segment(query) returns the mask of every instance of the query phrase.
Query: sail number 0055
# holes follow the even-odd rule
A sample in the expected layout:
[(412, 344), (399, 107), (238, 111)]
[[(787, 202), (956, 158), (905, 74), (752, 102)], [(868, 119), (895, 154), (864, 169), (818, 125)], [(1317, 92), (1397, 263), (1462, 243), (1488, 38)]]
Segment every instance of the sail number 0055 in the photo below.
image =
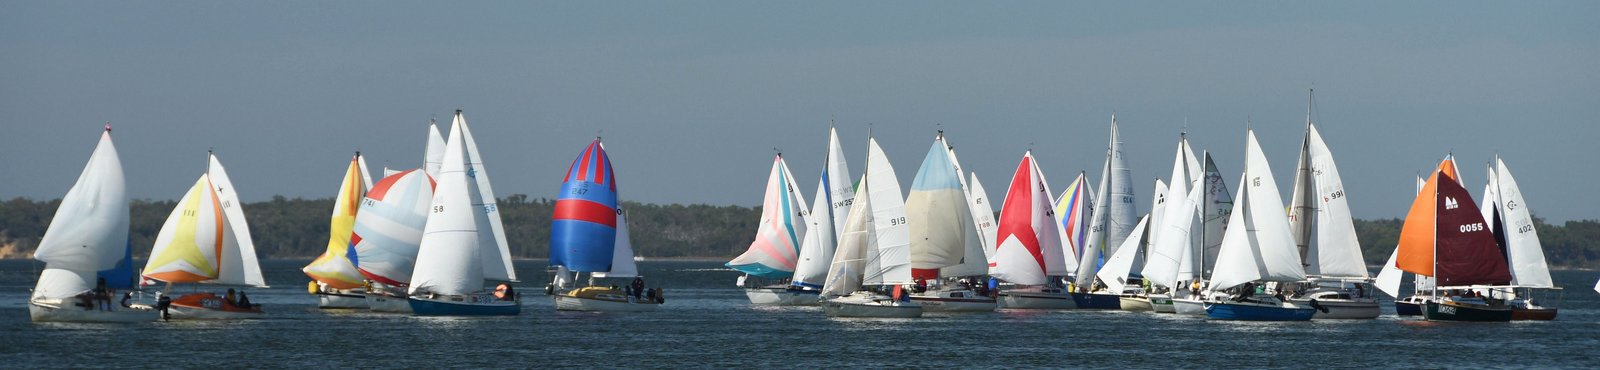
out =
[(1465, 224), (1460, 226), (1460, 232), (1464, 233), (1471, 232), (1480, 231), (1484, 230), (1485, 225), (1482, 223), (1473, 223), (1469, 224)]

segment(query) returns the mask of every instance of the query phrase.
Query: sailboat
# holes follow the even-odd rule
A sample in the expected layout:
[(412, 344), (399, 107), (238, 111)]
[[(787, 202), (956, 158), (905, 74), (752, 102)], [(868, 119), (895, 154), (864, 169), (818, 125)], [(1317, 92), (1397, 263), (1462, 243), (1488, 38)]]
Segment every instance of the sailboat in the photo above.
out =
[[(600, 139), (596, 138), (574, 160), (566, 175), (554, 210), (551, 239), (550, 264), (557, 268), (556, 275), (547, 291), (552, 294), (556, 310), (577, 311), (654, 311), (663, 301), (658, 288), (645, 291), (642, 278), (637, 276), (636, 267), (632, 266), (633, 255), (626, 231), (626, 219), (618, 205), (617, 183), (611, 162)], [(633, 285), (626, 290), (595, 284), (595, 279), (609, 276), (618, 278), (635, 277)], [(577, 278), (568, 274), (590, 272), (587, 287), (569, 287)]]
[(521, 299), (503, 283), (491, 294), (484, 291), (485, 281), (514, 281), (514, 271), (499, 262), (510, 262), (503, 254), (504, 244), (495, 244), (494, 226), (500, 223), (488, 185), (488, 178), (476, 153), (469, 129), (461, 111), (457, 110), (446, 145), (426, 224), (420, 240), (415, 264), (407, 292), (409, 305), (413, 313), (420, 316), (505, 316), (521, 314)]
[(1076, 304), (1069, 293), (1063, 291), (1052, 276), (1067, 276), (1060, 230), (1054, 215), (1052, 194), (1030, 150), (1025, 153), (1014, 174), (999, 216), (996, 253), (990, 265), (991, 275), (1012, 285), (998, 293), (999, 305), (1004, 308), (1023, 309), (1076, 309)]
[(1309, 111), (1306, 132), (1303, 140), (1290, 209), (1290, 225), (1299, 248), (1309, 281), (1290, 298), (1294, 304), (1317, 308), (1314, 319), (1374, 319), (1380, 314), (1377, 299), (1370, 292), (1369, 276), (1354, 227), (1345, 191), (1331, 152), (1310, 119)]
[(352, 233), (361, 201), (371, 184), (366, 181), (365, 170), (361, 167), (362, 157), (358, 151), (349, 162), (335, 200), (330, 223), (329, 240), (325, 252), (301, 270), (314, 280), (309, 283), (308, 291), (319, 299), (319, 308), (347, 309), (367, 308), (363, 279), (350, 255), (352, 248)]
[(799, 254), (795, 272), (790, 282), (789, 292), (803, 293), (803, 305), (820, 305), (820, 292), (832, 263), (834, 254), (855, 196), (854, 186), (836, 129), (830, 126), (828, 148), (812, 205), (806, 219), (808, 226)]
[(1505, 253), (1512, 277), (1510, 287), (1489, 287), (1491, 295), (1496, 298), (1508, 300), (1513, 312), (1512, 320), (1553, 320), (1557, 315), (1558, 309), (1542, 298), (1538, 297), (1539, 293), (1558, 292), (1562, 289), (1554, 285), (1532, 217), (1519, 187), (1502, 159), (1497, 154), (1489, 170), (1482, 210), (1497, 242)]
[(1194, 279), (1196, 247), (1203, 242), (1194, 230), (1201, 229), (1199, 213), (1204, 190), (1200, 184), (1203, 179), (1202, 170), (1187, 140), (1186, 135), (1181, 133), (1164, 201), (1157, 201), (1162, 219), (1151, 232), (1152, 238), (1145, 265), (1141, 271), (1143, 278), (1151, 283), (1146, 293), (1152, 310), (1159, 313), (1176, 313), (1173, 297), (1187, 297), (1191, 292), (1182, 288)]
[[(233, 186), (223, 166), (214, 154), (208, 153), (208, 165), (206, 170), (180, 200), (159, 231), (143, 273), (144, 278), (166, 283), (163, 294), (172, 295), (172, 284), (198, 283), (266, 288), (246, 221)], [(194, 292), (172, 299), (168, 312), (173, 319), (233, 319), (262, 317), (261, 306), (207, 292)]]
[(1204, 178), (1203, 183), (1204, 188), (1200, 204), (1201, 220), (1198, 239), (1202, 241), (1199, 249), (1186, 259), (1192, 264), (1193, 279), (1190, 283), (1188, 296), (1181, 295), (1173, 298), (1174, 308), (1177, 314), (1188, 315), (1205, 316), (1204, 301), (1206, 300), (1204, 286), (1211, 272), (1221, 245), (1226, 223), (1232, 208), (1233, 199), (1227, 188), (1222, 176), (1208, 152), (1203, 152), (1202, 156)]
[(1408, 212), (1400, 234), (1396, 265), (1401, 270), (1436, 279), (1422, 310), (1424, 319), (1448, 321), (1510, 321), (1513, 311), (1500, 300), (1486, 299), (1470, 294), (1473, 285), (1504, 285), (1511, 281), (1510, 271), (1492, 232), (1468, 193), (1445, 167), (1455, 168), (1449, 158), (1429, 178)]
[[(1141, 217), (1130, 234), (1109, 258), (1105, 259), (1105, 264), (1097, 272), (1096, 277), (1106, 293), (1093, 293), (1102, 296), (1107, 295), (1111, 292), (1122, 292), (1132, 289), (1137, 289), (1136, 285), (1141, 282), (1137, 279), (1133, 278), (1130, 273), (1139, 255), (1146, 249), (1149, 238), (1149, 221), (1152, 217), (1148, 214)], [(1119, 309), (1133, 311), (1141, 310), (1136, 300), (1124, 300), (1122, 294), (1110, 296), (1116, 306), (1112, 307), (1095, 307), (1107, 309)], [(1151, 310), (1147, 302), (1142, 310)], [(1108, 306), (1113, 303), (1104, 303)]]
[(774, 159), (769, 175), (756, 236), (747, 251), (726, 263), (729, 268), (745, 273), (739, 280), (739, 286), (746, 286), (752, 278), (778, 280), (775, 284), (751, 286), (745, 289), (747, 296), (754, 305), (796, 305), (817, 301), (817, 291), (801, 289), (783, 280), (794, 276), (802, 246), (802, 239), (807, 233), (807, 218), (809, 212), (788, 167), (780, 153)]
[[(1267, 321), (1303, 321), (1311, 319), (1316, 310), (1310, 307), (1302, 307), (1285, 301), (1280, 291), (1274, 291), (1273, 286), (1302, 281), (1306, 278), (1289, 227), (1287, 216), (1268, 163), (1252, 130), (1247, 130), (1246, 163), (1240, 182), (1240, 196), (1235, 200), (1209, 288), (1210, 290), (1233, 290), (1230, 299), (1209, 301), (1205, 305), (1208, 317), (1213, 319)], [(1257, 284), (1263, 288), (1259, 295), (1254, 288)]]
[[(910, 237), (906, 208), (895, 172), (877, 141), (869, 136), (868, 156), (864, 175), (844, 227), (841, 237), (821, 293), (823, 309), (826, 315), (832, 317), (878, 317), (901, 318), (920, 317), (923, 312), (922, 306), (910, 300), (903, 287), (913, 283), (909, 253)], [(892, 290), (891, 294), (884, 294), (885, 289)]]
[(398, 172), (381, 179), (366, 194), (356, 215), (351, 240), (351, 251), (348, 255), (353, 264), (366, 280), (365, 304), (375, 312), (412, 313), (406, 292), (410, 283), (423, 234), (427, 223), (435, 185), (433, 179), (420, 168)]
[[(76, 182), (63, 198), (46, 232), (34, 254), (34, 258), (47, 263), (30, 297), (28, 306), (31, 320), (35, 322), (131, 322), (154, 321), (157, 317), (153, 311), (114, 307), (111, 303), (114, 290), (133, 288), (135, 281), (131, 263), (131, 246), (129, 238), (129, 206), (120, 158), (111, 139), (111, 127), (107, 124), (96, 147)], [(96, 303), (95, 292), (103, 288), (102, 301)]]
[(1157, 240), (1157, 236), (1162, 229), (1162, 223), (1165, 219), (1166, 198), (1170, 189), (1166, 182), (1158, 178), (1155, 182), (1150, 210), (1143, 240), (1144, 244), (1136, 244), (1141, 253), (1134, 253), (1130, 268), (1130, 279), (1133, 283), (1124, 285), (1119, 298), (1120, 309), (1128, 311), (1152, 311), (1153, 307), (1150, 294), (1153, 287), (1148, 285), (1149, 281), (1143, 275), (1144, 266), (1148, 263), (1151, 251), (1150, 246)]
[(905, 204), (911, 238), (910, 249), (913, 278), (919, 283), (910, 298), (922, 306), (925, 312), (977, 312), (994, 311), (997, 299), (980, 293), (983, 278), (987, 273), (987, 260), (983, 251), (984, 246), (970, 208), (973, 203), (958, 159), (941, 130), (934, 140), (914, 180)]
[[(1080, 256), (1076, 270), (1075, 291), (1071, 293), (1076, 305), (1080, 308), (1105, 309), (1120, 309), (1120, 297), (1122, 288), (1106, 289), (1108, 283), (1097, 279), (1107, 258), (1113, 255), (1129, 236), (1138, 221), (1134, 208), (1131, 173), (1123, 158), (1117, 123), (1113, 114), (1105, 162), (1102, 169), (1101, 179), (1097, 188), (1087, 236), (1083, 245), (1077, 246)], [(1123, 271), (1120, 277), (1125, 279), (1128, 271)]]

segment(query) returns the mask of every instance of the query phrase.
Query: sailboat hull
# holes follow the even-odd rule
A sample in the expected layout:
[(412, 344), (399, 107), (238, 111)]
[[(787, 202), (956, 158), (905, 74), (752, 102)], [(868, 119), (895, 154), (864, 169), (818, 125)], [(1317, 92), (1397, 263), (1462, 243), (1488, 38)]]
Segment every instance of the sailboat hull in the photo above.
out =
[(1246, 302), (1229, 302), (1213, 302), (1205, 305), (1208, 318), (1219, 320), (1260, 321), (1309, 321), (1317, 310), (1308, 307), (1303, 307), (1281, 303), (1277, 304)]
[(34, 299), (29, 302), (29, 309), (30, 317), (33, 322), (68, 322), (91, 323), (151, 322), (159, 320), (159, 314), (155, 311), (148, 309), (117, 308), (113, 311), (106, 311), (95, 309), (87, 309), (71, 304), (70, 300), (60, 299)]
[(920, 317), (923, 313), (923, 307), (915, 302), (895, 300), (888, 296), (858, 292), (848, 296), (826, 299), (821, 302), (825, 314), (830, 317), (883, 318), (913, 318)]
[(910, 300), (922, 306), (924, 312), (992, 312), (998, 307), (997, 299), (980, 295), (970, 289), (937, 289), (921, 293), (913, 294)]
[(372, 312), (389, 313), (413, 313), (410, 303), (406, 297), (387, 294), (380, 292), (372, 292), (365, 295), (365, 301), (366, 305)]
[(258, 319), (265, 316), (259, 304), (249, 308), (237, 306), (214, 293), (192, 293), (177, 297), (171, 301), (171, 305), (168, 309), (171, 319), (178, 320), (219, 320)]
[(1203, 301), (1197, 299), (1185, 298), (1173, 298), (1172, 300), (1175, 312), (1180, 315), (1207, 316)]
[(1145, 297), (1135, 296), (1123, 296), (1119, 298), (1120, 308), (1126, 311), (1153, 311), (1152, 306), (1149, 299)]
[(1498, 307), (1482, 305), (1471, 305), (1448, 302), (1442, 302), (1430, 301), (1424, 306), (1423, 315), (1425, 319), (1432, 321), (1494, 322), (1508, 322), (1512, 320), (1513, 314), (1509, 307)]
[(661, 305), (663, 301), (631, 297), (620, 290), (601, 287), (586, 287), (553, 295), (555, 308), (559, 311), (627, 312), (643, 312), (654, 311)]
[(1543, 321), (1554, 320), (1557, 315), (1557, 309), (1551, 308), (1530, 309), (1518, 308), (1512, 308), (1512, 321)]
[(998, 303), (1000, 308), (1015, 309), (1073, 309), (1078, 307), (1071, 295), (1054, 289), (1043, 290), (1039, 289), (1015, 289), (1002, 291), (998, 295)]
[(319, 301), (319, 308), (326, 309), (364, 309), (369, 308), (364, 292), (356, 290), (351, 291), (337, 292), (329, 292), (327, 291), (315, 293)]
[(440, 296), (435, 298), (417, 297), (409, 297), (407, 300), (412, 311), (417, 316), (511, 316), (520, 315), (521, 305), (519, 300), (510, 301), (500, 300), (489, 297)]
[(1076, 308), (1083, 309), (1100, 309), (1115, 310), (1120, 309), (1120, 296), (1115, 294), (1105, 293), (1070, 293), (1074, 301)]
[(1310, 307), (1316, 310), (1313, 319), (1376, 319), (1380, 314), (1379, 303), (1372, 298), (1340, 299), (1308, 298), (1306, 299), (1290, 299), (1297, 306)]
[(819, 291), (815, 290), (794, 289), (787, 287), (762, 287), (758, 288), (746, 288), (745, 292), (752, 305), (793, 306), (819, 306)]
[(1163, 294), (1150, 294), (1148, 298), (1152, 311), (1159, 313), (1176, 313), (1173, 300), (1169, 295)]
[(1423, 311), (1423, 307), (1427, 300), (1426, 298), (1419, 296), (1412, 296), (1401, 299), (1394, 302), (1397, 316), (1421, 316)]

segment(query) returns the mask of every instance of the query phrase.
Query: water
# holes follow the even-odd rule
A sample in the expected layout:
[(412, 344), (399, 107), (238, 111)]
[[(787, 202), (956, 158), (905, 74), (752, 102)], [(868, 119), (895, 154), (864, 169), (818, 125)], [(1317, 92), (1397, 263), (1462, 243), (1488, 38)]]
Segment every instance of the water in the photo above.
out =
[(36, 324), (29, 321), (25, 303), (41, 263), (0, 260), (0, 367), (191, 367), (216, 366), (323, 368), (334, 366), (432, 368), (457, 367), (744, 367), (824, 367), (1011, 368), (1036, 367), (1151, 368), (1291, 368), (1418, 367), (1433, 368), (1538, 367), (1591, 368), (1600, 367), (1600, 295), (1590, 289), (1599, 273), (1592, 271), (1556, 271), (1555, 279), (1568, 290), (1557, 321), (1480, 324), (1431, 322), (1395, 318), (1391, 304), (1384, 303), (1385, 316), (1376, 320), (1285, 323), (1217, 322), (1198, 318), (1115, 311), (1019, 311), (927, 317), (901, 320), (827, 318), (816, 308), (753, 308), (733, 284), (736, 275), (716, 262), (652, 261), (640, 265), (652, 284), (666, 288), (667, 304), (652, 314), (557, 313), (542, 292), (544, 261), (517, 261), (525, 307), (522, 316), (503, 318), (432, 318), (318, 310), (303, 286), (308, 279), (297, 270), (306, 261), (265, 261), (264, 269), (273, 288), (250, 290), (252, 301), (266, 305), (267, 319), (229, 322), (159, 322), (132, 324)]

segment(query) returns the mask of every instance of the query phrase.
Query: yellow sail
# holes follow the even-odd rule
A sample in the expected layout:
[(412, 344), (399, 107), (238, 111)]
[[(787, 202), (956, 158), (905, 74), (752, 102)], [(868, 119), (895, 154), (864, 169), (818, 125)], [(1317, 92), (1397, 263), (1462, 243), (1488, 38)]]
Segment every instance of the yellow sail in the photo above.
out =
[(144, 270), (144, 277), (171, 283), (199, 282), (218, 277), (218, 263), (225, 239), (223, 235), (226, 227), (217, 196), (211, 189), (209, 177), (203, 174), (186, 194), (180, 203), (169, 216), (158, 235), (151, 257)]
[(359, 154), (350, 161), (334, 205), (331, 217), (330, 236), (326, 252), (302, 269), (308, 276), (333, 288), (340, 289), (351, 289), (363, 286), (363, 279), (349, 257), (349, 253), (355, 219), (360, 200), (364, 197), (366, 188), (363, 183), (363, 175), (360, 166), (360, 158)]

